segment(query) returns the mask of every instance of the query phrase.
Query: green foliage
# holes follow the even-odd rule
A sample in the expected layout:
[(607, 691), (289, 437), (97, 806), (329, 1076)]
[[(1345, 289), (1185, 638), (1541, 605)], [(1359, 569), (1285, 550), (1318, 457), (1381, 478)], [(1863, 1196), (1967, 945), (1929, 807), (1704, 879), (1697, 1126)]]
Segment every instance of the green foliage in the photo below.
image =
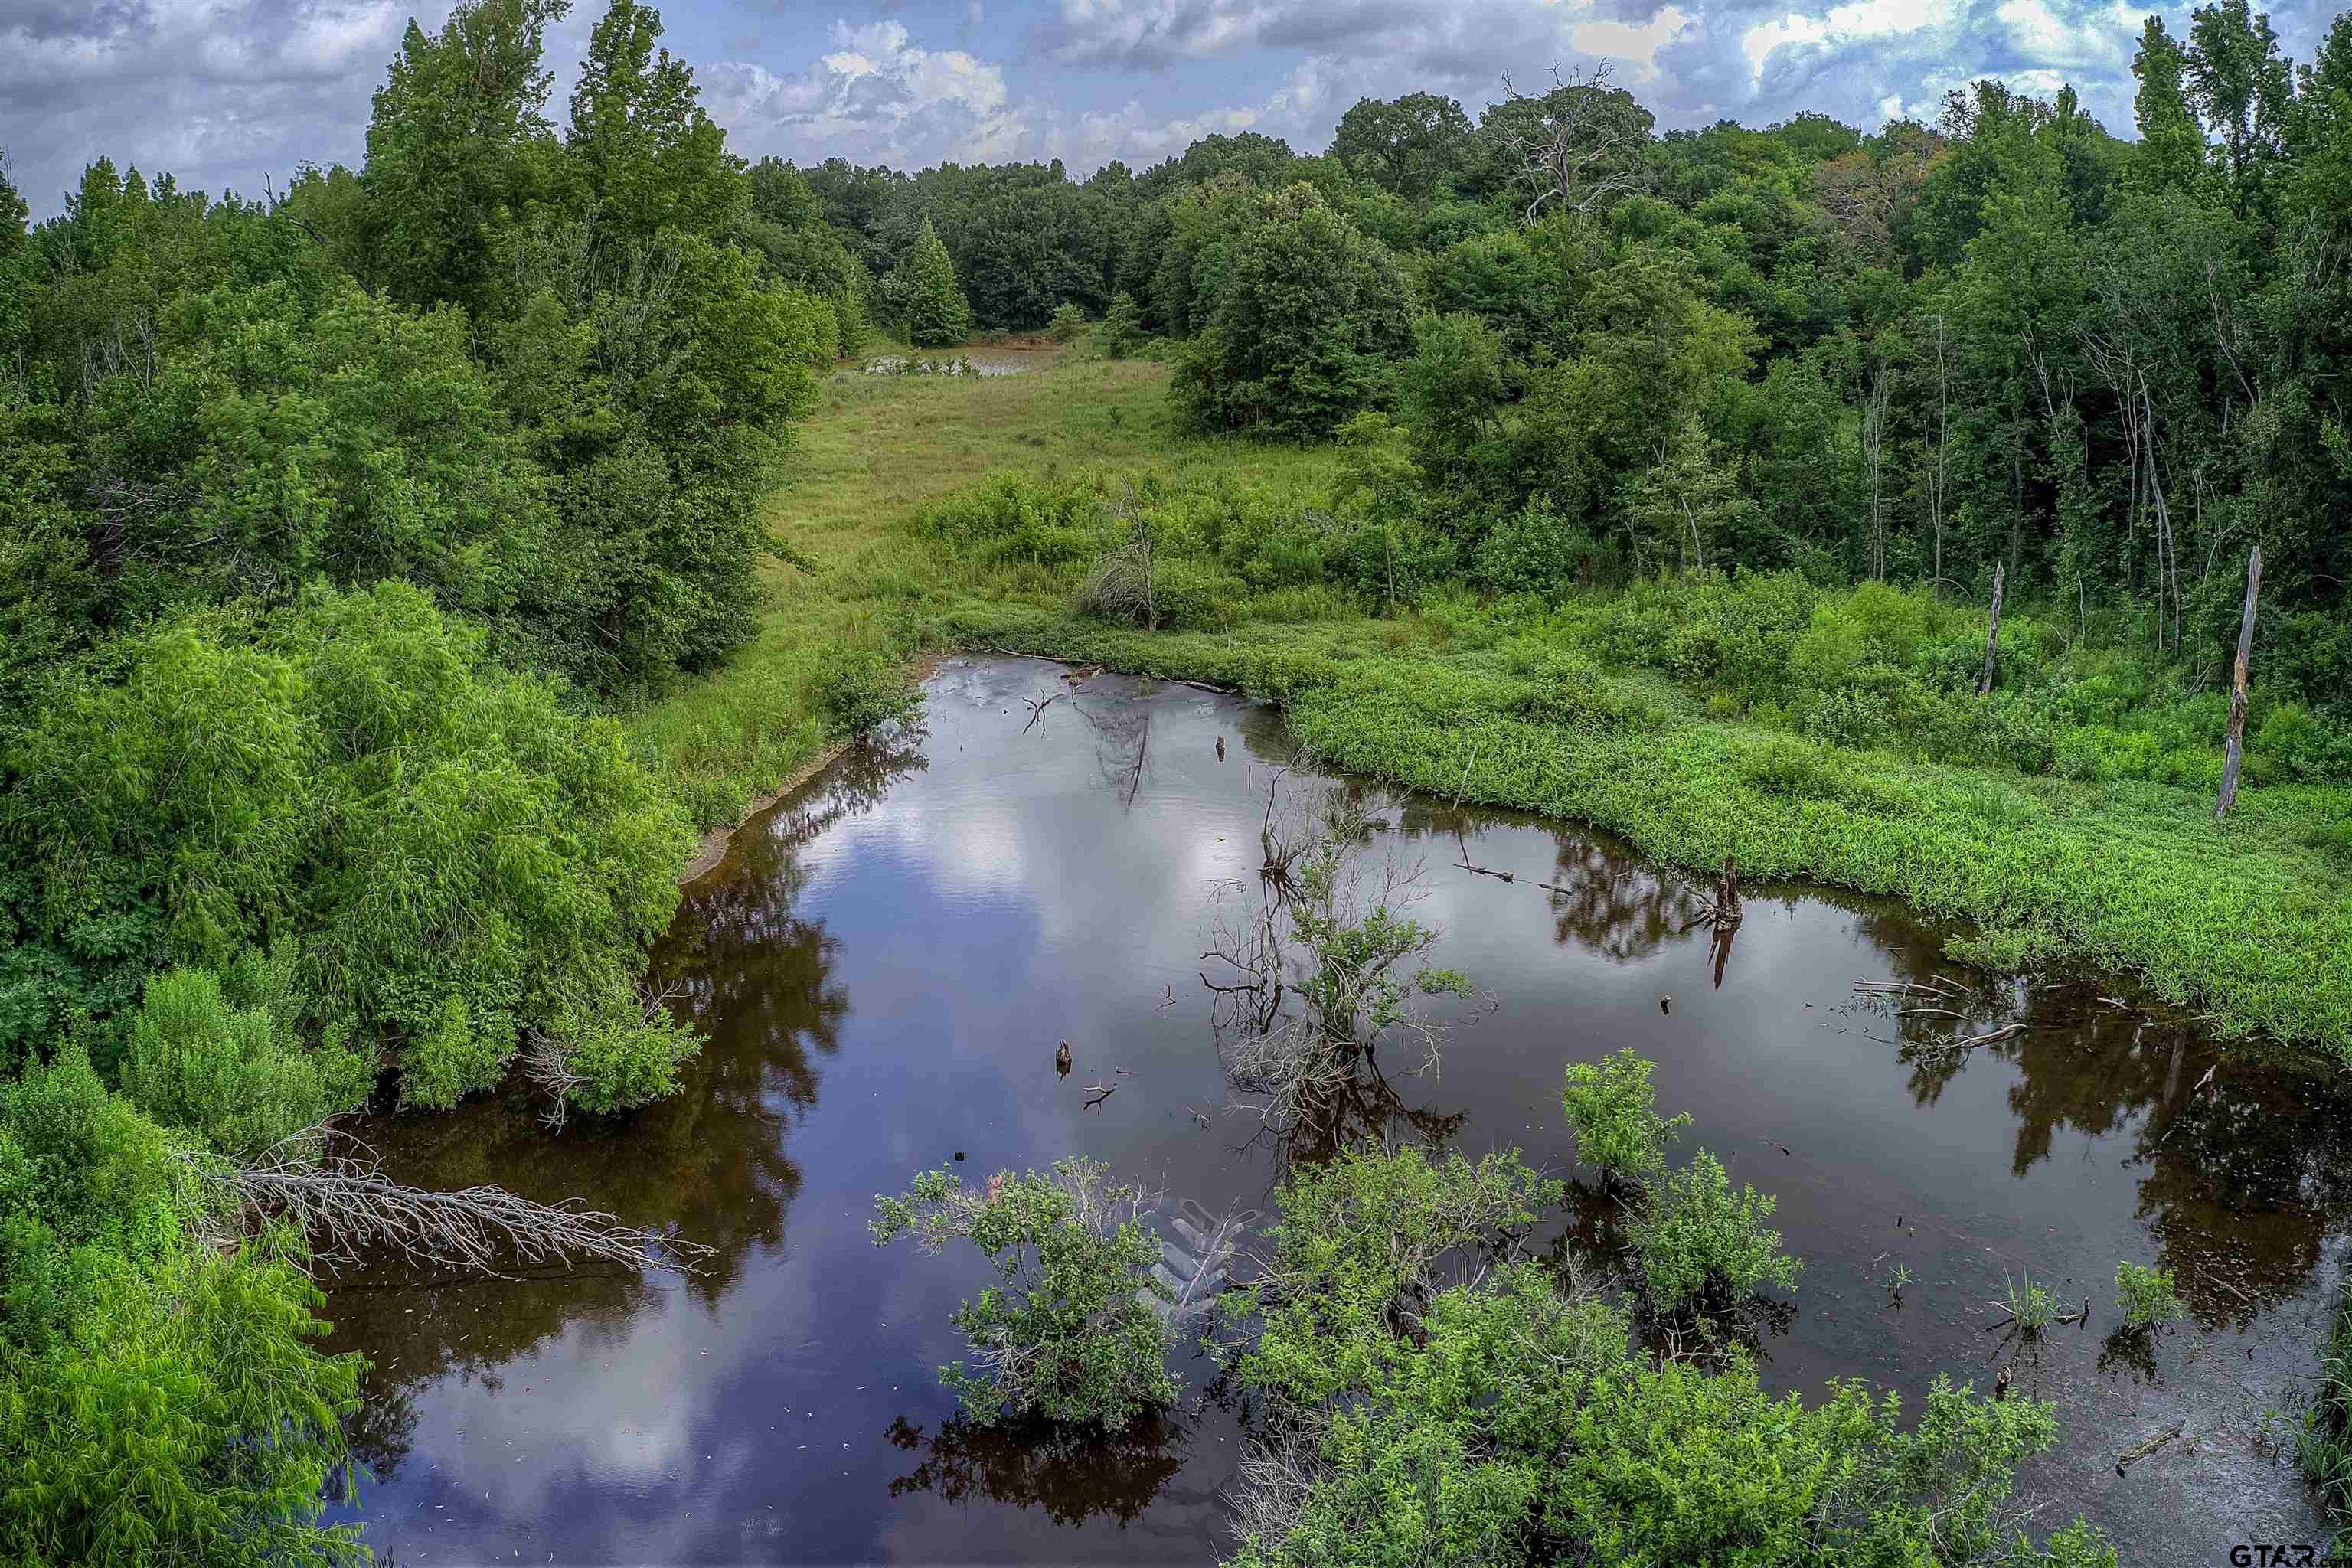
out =
[(1058, 1162), (1051, 1174), (998, 1173), (982, 1192), (971, 1191), (948, 1169), (923, 1172), (901, 1197), (878, 1196), (871, 1229), (877, 1246), (911, 1234), (926, 1253), (936, 1253), (953, 1238), (969, 1240), (987, 1256), (1005, 1282), (961, 1304), (952, 1320), (971, 1342), (975, 1371), (960, 1362), (940, 1370), (942, 1382), (957, 1392), (970, 1418), (987, 1426), (1007, 1416), (1097, 1422), (1118, 1431), (1148, 1409), (1174, 1403), (1181, 1390), (1166, 1366), (1167, 1336), (1159, 1320), (1140, 1299), (1160, 1248), (1141, 1223), (1142, 1205), (1136, 1190), (1109, 1184), (1100, 1163), (1075, 1157)]
[(1071, 342), (1086, 333), (1088, 328), (1088, 320), (1084, 307), (1074, 302), (1066, 301), (1055, 308), (1048, 322), (1047, 334), (1053, 342), (1064, 343)]
[(901, 266), (906, 287), (906, 328), (908, 341), (920, 348), (961, 345), (971, 332), (971, 310), (958, 285), (953, 263), (928, 217), (915, 237), (912, 247)]
[(1657, 1310), (1670, 1313), (1691, 1308), (1734, 1305), (1767, 1285), (1793, 1290), (1801, 1264), (1779, 1251), (1780, 1236), (1764, 1224), (1777, 1208), (1777, 1200), (1744, 1184), (1735, 1194), (1723, 1164), (1702, 1148), (1684, 1171), (1669, 1174), (1634, 1214), (1629, 1228), (1644, 1294)]
[(1579, 1160), (1598, 1166), (1606, 1180), (1624, 1184), (1638, 1183), (1664, 1166), (1667, 1138), (1692, 1124), (1689, 1113), (1662, 1119), (1655, 1110), (1651, 1078), (1654, 1064), (1637, 1057), (1629, 1047), (1594, 1062), (1571, 1062), (1566, 1068), (1562, 1107), (1577, 1140)]
[(821, 667), (816, 677), (815, 705), (828, 735), (838, 742), (865, 740), (888, 728), (913, 729), (921, 721), (926, 701), (919, 688), (898, 663), (886, 657), (840, 649)]
[(2172, 1270), (2123, 1261), (2118, 1264), (2116, 1275), (2117, 1304), (2128, 1329), (2146, 1331), (2169, 1324), (2187, 1315), (2188, 1308), (2176, 1290)]
[(316, 1001), (310, 1016), (363, 1047), (383, 1038), (398, 1048), (404, 1101), (441, 1106), (496, 1082), (526, 1029), (549, 1036), (560, 1052), (593, 1035), (607, 1042), (602, 1084), (630, 1083), (621, 1104), (663, 1090), (690, 1040), (640, 1016), (633, 983), (646, 942), (667, 923), (692, 836), (678, 807), (625, 748), (614, 725), (566, 713), (552, 688), (488, 664), (478, 634), (443, 618), (417, 590), (388, 583), (365, 595), (315, 590), (281, 614), (250, 625), (182, 621), (113, 645), (107, 666), (69, 679), (19, 737), (0, 812), (0, 836), (23, 848), (27, 873), (5, 890), (35, 962), (16, 966), (8, 1014), (25, 1044), (73, 1007), (128, 1010), (141, 968), (167, 962), (217, 968), (245, 947), (291, 942)]
[(323, 1299), (301, 1271), (299, 1241), (278, 1234), (223, 1250), (197, 1230), (205, 1210), (196, 1169), (157, 1126), (104, 1089), (78, 1048), (63, 1048), (53, 1062), (0, 1088), (0, 1552), (13, 1561), (106, 1564), (361, 1563), (368, 1558), (352, 1526), (320, 1527), (328, 1482), (348, 1464), (341, 1422), (357, 1408), (360, 1358), (323, 1355), (309, 1343), (328, 1330), (312, 1313)]
[(123, 1096), (163, 1126), (198, 1132), (211, 1147), (234, 1159), (250, 1159), (278, 1142), (362, 1100), (373, 1071), (368, 1057), (334, 1042), (306, 1051), (299, 1032), (308, 1000), (299, 993), (294, 948), (283, 944), (268, 955), (247, 950), (220, 977), (206, 969), (179, 968), (150, 978), (118, 1072)]
[(2007, 1504), (2019, 1466), (2050, 1448), (2058, 1430), (2048, 1407), (2022, 1396), (1998, 1403), (1937, 1377), (1909, 1430), (1898, 1399), (1838, 1382), (1823, 1403), (1765, 1396), (1744, 1358), (1717, 1372), (1634, 1355), (1623, 1315), (1533, 1263), (1507, 1261), (1470, 1284), (1444, 1282), (1449, 1258), (1489, 1254), (1558, 1192), (1506, 1155), (1476, 1164), (1410, 1148), (1296, 1171), (1276, 1194), (1280, 1215), (1263, 1277), (1227, 1302), (1231, 1322), (1262, 1314), (1264, 1331), (1236, 1366), (1244, 1386), (1270, 1400), (1277, 1419), (1265, 1446), (1244, 1455), (1236, 1563), (1260, 1568), (1333, 1563), (1406, 1565), (1586, 1562), (1654, 1568), (1696, 1563), (2000, 1564), (2114, 1568), (2114, 1552), (2080, 1522), (2035, 1545)]
[(1297, 186), (1264, 199), (1234, 237), (1214, 248), (1194, 277), (1202, 330), (1182, 353), (1171, 392), (1184, 417), (1201, 428), (1247, 430), (1294, 439), (1327, 437), (1350, 416), (1385, 402), (1390, 395), (1386, 358), (1399, 353), (1410, 338), (1407, 284), (1383, 247), (1363, 236), (1309, 187)]

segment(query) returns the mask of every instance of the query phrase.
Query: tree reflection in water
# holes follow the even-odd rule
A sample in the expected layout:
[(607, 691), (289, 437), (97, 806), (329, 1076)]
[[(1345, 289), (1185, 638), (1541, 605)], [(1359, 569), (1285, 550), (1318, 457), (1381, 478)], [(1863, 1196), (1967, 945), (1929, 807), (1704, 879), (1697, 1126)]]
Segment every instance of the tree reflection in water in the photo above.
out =
[[(2016, 1119), (2010, 1167), (2021, 1178), (2051, 1156), (2060, 1134), (2129, 1139), (2128, 1164), (2139, 1169), (2137, 1212), (2200, 1327), (2240, 1327), (2305, 1289), (2324, 1256), (2326, 1237), (2352, 1209), (2352, 1097), (2339, 1082), (2240, 1051), (2225, 1060), (2215, 1044), (2159, 1005), (2104, 994), (2090, 977), (2062, 972), (2011, 981), (1950, 964), (1910, 917), (1869, 912), (1858, 922), (1895, 961), (1895, 978), (1959, 985), (1959, 994), (1936, 1011), (1903, 1016), (1893, 1003), (1877, 1005), (1874, 1027), (1894, 1030), (1918, 1104), (1932, 1104), (1958, 1076), (2002, 1061), (2018, 1075), (2005, 1099)], [(1962, 1050), (1952, 1044), (2013, 1022), (2027, 1026), (2020, 1036)], [(2120, 1352), (2105, 1358), (2115, 1364), (2136, 1364)]]
[(981, 1426), (958, 1415), (929, 1434), (900, 1416), (887, 1433), (893, 1445), (921, 1456), (912, 1471), (890, 1482), (892, 1497), (929, 1491), (953, 1504), (973, 1500), (1041, 1509), (1057, 1524), (1074, 1527), (1098, 1514), (1126, 1525), (1138, 1518), (1192, 1458), (1189, 1430), (1172, 1415), (1149, 1415), (1113, 1433), (1089, 1424), (1021, 1422)]
[[(707, 1035), (675, 1095), (623, 1118), (573, 1118), (561, 1135), (541, 1127), (530, 1092), (519, 1082), (447, 1111), (378, 1119), (369, 1135), (397, 1179), (440, 1190), (493, 1182), (545, 1202), (572, 1197), (636, 1226), (669, 1226), (715, 1249), (684, 1288), (713, 1308), (740, 1279), (754, 1248), (778, 1249), (803, 1173), (785, 1150), (789, 1127), (772, 1107), (786, 1105), (796, 1121), (816, 1102), (820, 1063), (835, 1053), (849, 999), (833, 975), (838, 946), (822, 924), (793, 912), (807, 879), (800, 850), (837, 822), (872, 811), (895, 778), (925, 763), (912, 745), (855, 748), (824, 775), (824, 793), (739, 831), (727, 864), (743, 868), (692, 888), (656, 959), (656, 973), (673, 992), (673, 1007)], [(393, 1263), (337, 1279), (325, 1315), (338, 1325), (331, 1347), (362, 1349), (373, 1361), (351, 1431), (355, 1452), (375, 1475), (387, 1475), (406, 1458), (418, 1393), (452, 1373), (495, 1393), (504, 1366), (583, 1322), (625, 1323), (647, 1308), (654, 1287), (643, 1275), (598, 1270), (551, 1272), (550, 1279), (427, 1280)]]

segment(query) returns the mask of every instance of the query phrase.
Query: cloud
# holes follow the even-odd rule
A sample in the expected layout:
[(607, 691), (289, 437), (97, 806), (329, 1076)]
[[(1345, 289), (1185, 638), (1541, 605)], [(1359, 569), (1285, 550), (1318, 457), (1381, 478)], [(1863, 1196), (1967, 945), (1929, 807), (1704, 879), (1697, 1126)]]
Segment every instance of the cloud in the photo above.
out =
[(1003, 68), (961, 49), (931, 50), (916, 46), (904, 24), (886, 21), (857, 26), (836, 21), (831, 32), (834, 47), (802, 72), (778, 76), (757, 63), (726, 62), (700, 72), (705, 107), (729, 132), (737, 151), (754, 156), (772, 152), (803, 160), (835, 154), (909, 166), (949, 159), (965, 162), (995, 161), (1016, 155), (1027, 132), (1027, 121), (1011, 107)]
[(172, 171), (185, 187), (258, 193), (264, 171), (286, 172), (301, 160), (355, 159), (361, 151), (368, 97), (396, 49), (408, 10), (395, 0), (142, 0), (81, 7), (53, 0), (0, 0), (0, 128), (15, 180), (39, 214), (57, 211), (86, 163), (101, 153), (151, 174)]

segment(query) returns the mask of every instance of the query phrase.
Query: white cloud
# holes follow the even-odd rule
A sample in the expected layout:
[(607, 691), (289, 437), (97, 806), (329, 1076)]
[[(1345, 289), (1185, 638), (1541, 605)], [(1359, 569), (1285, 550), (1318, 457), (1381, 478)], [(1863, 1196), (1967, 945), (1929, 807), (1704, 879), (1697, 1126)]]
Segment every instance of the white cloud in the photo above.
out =
[(855, 26), (837, 21), (831, 31), (834, 47), (801, 73), (780, 77), (757, 63), (726, 62), (702, 72), (705, 105), (747, 154), (775, 153), (805, 160), (835, 153), (898, 163), (994, 161), (1016, 155), (1027, 127), (1011, 108), (1003, 68), (961, 49), (931, 50), (916, 45), (905, 26), (894, 20)]
[(1622, 60), (1640, 66), (1646, 72), (1654, 70), (1656, 49), (1696, 24), (1674, 5), (1666, 5), (1649, 23), (1638, 25), (1617, 20), (1583, 21), (1572, 24), (1568, 37), (1576, 49), (1590, 55)]

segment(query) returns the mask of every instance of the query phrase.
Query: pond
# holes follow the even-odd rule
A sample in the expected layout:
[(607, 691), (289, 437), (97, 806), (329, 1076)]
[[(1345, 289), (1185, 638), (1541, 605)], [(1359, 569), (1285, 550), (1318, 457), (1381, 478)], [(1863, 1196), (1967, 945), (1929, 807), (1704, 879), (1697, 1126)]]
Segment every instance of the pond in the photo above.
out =
[[(963, 1350), (948, 1314), (992, 1277), (978, 1253), (873, 1246), (873, 1198), (958, 1155), (969, 1178), (1087, 1153), (1178, 1205), (1262, 1209), (1281, 1155), (1225, 1081), (1202, 968), (1221, 889), (1254, 899), (1267, 785), (1291, 755), (1276, 720), (1237, 699), (1027, 660), (952, 661), (933, 679), (928, 735), (894, 752), (856, 751), (740, 833), (719, 868), (691, 889), (660, 963), (708, 1042), (678, 1096), (634, 1117), (545, 1134), (520, 1092), (370, 1130), (397, 1175), (437, 1187), (491, 1181), (665, 1226), (718, 1249), (698, 1278), (607, 1273), (480, 1282), (388, 1270), (346, 1278), (331, 1298), (336, 1345), (375, 1357), (354, 1439), (375, 1478), (350, 1513), (402, 1562), (1208, 1562), (1228, 1546), (1223, 1503), (1242, 1430), (1188, 1352), (1188, 1405), (1112, 1445), (966, 1426), (935, 1371)], [(1368, 852), (1425, 861), (1418, 915), (1445, 931), (1433, 960), (1465, 970), (1493, 1001), (1462, 1007), (1439, 1074), (1390, 1073), (1398, 1096), (1363, 1119), (1479, 1153), (1508, 1144), (1563, 1174), (1574, 1157), (1559, 1103), (1563, 1063), (1629, 1046), (1655, 1062), (1659, 1109), (1695, 1115), (1681, 1152), (1705, 1145), (1780, 1203), (1776, 1223), (1806, 1271), (1760, 1343), (1766, 1382), (1813, 1396), (1831, 1375), (1863, 1374), (1915, 1398), (1937, 1370), (2053, 1400), (2067, 1436), (2024, 1478), (2044, 1529), (2081, 1509), (2116, 1534), (2126, 1563), (2223, 1563), (2238, 1542), (2326, 1540), (2281, 1436), (2315, 1368), (2347, 1209), (2347, 1097), (2337, 1079), (2233, 1059), (2111, 975), (1992, 981), (1944, 957), (1945, 929), (1896, 903), (1797, 887), (1755, 887), (1730, 943), (1694, 926), (1695, 893), (1603, 837), (1555, 822), (1391, 799)], [(2193, 1317), (2143, 1356), (2110, 1338), (2118, 1259), (2171, 1266)], [(2026, 1275), (2092, 1316), (2022, 1348), (1987, 1301)], [(1853, 987), (1888, 979), (1958, 985), (1961, 1000), (1906, 1017)], [(2015, 1022), (2021, 1032), (1959, 1054), (1919, 1047)], [(2119, 1455), (2179, 1423), (2180, 1436), (2119, 1475)]]

